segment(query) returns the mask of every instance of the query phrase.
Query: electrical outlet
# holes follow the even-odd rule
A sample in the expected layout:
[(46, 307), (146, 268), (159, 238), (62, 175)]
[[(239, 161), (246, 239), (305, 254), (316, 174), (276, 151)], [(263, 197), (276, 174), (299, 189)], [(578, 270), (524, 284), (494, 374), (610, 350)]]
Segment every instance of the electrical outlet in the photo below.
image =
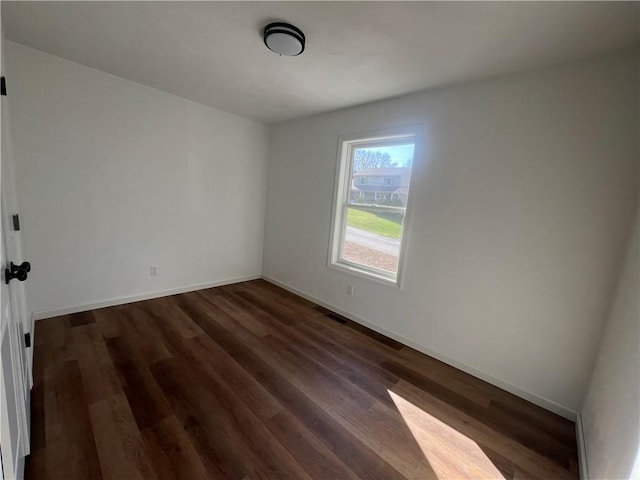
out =
[(347, 294), (348, 296), (352, 296), (354, 292), (354, 289), (352, 285), (348, 285), (347, 288)]
[(150, 269), (149, 272), (150, 276), (154, 276), (158, 275), (158, 267), (155, 265), (150, 265)]

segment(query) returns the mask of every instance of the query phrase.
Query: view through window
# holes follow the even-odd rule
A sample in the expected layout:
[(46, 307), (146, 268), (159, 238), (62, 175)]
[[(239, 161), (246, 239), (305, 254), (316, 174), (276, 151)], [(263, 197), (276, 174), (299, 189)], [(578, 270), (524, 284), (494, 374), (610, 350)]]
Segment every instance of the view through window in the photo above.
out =
[(369, 140), (344, 142), (342, 146), (340, 184), (337, 190), (338, 199), (335, 217), (332, 264), (396, 282), (397, 277), (414, 154), (415, 142), (413, 134)]

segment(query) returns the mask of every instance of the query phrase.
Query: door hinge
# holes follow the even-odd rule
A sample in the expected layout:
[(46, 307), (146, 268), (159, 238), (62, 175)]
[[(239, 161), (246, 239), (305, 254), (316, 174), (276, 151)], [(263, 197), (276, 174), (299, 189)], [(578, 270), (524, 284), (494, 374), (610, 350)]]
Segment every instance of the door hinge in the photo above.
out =
[(25, 333), (24, 336), (25, 343), (25, 347), (27, 348), (31, 347), (31, 334), (29, 333)]
[(7, 95), (6, 90), (6, 81), (4, 76), (0, 77), (0, 95), (5, 96)]

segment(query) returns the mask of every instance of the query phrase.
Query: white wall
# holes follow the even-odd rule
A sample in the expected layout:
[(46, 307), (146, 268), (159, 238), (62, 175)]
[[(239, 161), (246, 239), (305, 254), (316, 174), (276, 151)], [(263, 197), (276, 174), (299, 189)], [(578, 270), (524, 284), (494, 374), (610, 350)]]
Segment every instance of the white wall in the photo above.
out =
[[(8, 83), (11, 90), (11, 124), (17, 168), (16, 174), (26, 253), (33, 266), (29, 279), (33, 310), (60, 310), (93, 303), (204, 284), (260, 275), (261, 267), (266, 177), (267, 128), (263, 125), (13, 43), (7, 42)], [(149, 276), (150, 263), (159, 266), (159, 276)]]
[[(638, 192), (637, 60), (635, 54), (620, 54), (585, 62), (418, 94), (271, 126), (263, 274), (416, 345), (541, 404), (569, 416), (580, 407), (597, 347), (598, 335), (612, 299)], [(420, 122), (426, 124), (426, 153), (416, 161), (412, 183), (415, 193), (407, 247), (403, 288), (397, 289), (326, 268), (338, 135)], [(355, 296), (346, 296), (347, 284), (355, 286)]]
[(640, 245), (637, 225), (628, 251), (624, 270), (620, 280), (612, 310), (607, 321), (597, 361), (582, 410), (582, 418), (589, 473), (591, 479), (615, 479), (640, 478), (640, 285), (639, 276), (640, 260), (639, 255)]

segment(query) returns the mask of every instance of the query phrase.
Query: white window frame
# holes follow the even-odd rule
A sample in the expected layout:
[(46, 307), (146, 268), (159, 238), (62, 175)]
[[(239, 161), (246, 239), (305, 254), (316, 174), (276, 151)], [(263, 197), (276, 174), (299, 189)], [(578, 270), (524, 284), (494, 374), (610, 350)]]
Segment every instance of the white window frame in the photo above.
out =
[(382, 130), (340, 137), (338, 144), (338, 149), (331, 223), (331, 232), (328, 255), (328, 267), (388, 285), (400, 288), (409, 229), (412, 191), (410, 179), (408, 200), (405, 207), (396, 207), (386, 206), (377, 208), (392, 211), (404, 211), (403, 230), (400, 242), (398, 268), (395, 276), (384, 270), (351, 262), (342, 258), (343, 241), (346, 230), (346, 220), (353, 175), (353, 158), (355, 149), (373, 145), (377, 146), (398, 145), (410, 143), (414, 143), (414, 156), (412, 166), (412, 178), (415, 171), (419, 150), (420, 134), (420, 127), (413, 127)]

